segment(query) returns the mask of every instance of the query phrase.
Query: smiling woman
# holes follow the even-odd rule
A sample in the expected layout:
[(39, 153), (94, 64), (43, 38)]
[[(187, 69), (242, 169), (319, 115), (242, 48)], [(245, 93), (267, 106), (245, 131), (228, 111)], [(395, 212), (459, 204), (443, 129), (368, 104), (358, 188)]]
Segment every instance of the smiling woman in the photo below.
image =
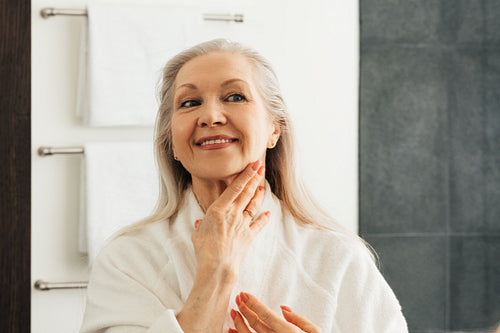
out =
[[(266, 109), (263, 99), (259, 93), (254, 78), (254, 67), (245, 56), (226, 52), (212, 52), (195, 58), (183, 65), (176, 78), (174, 103), (176, 107), (172, 115), (172, 142), (174, 154), (191, 175), (194, 192), (196, 193), (203, 188), (226, 188), (249, 162), (258, 160), (265, 161), (266, 150), (273, 147), (274, 143), (279, 139), (281, 128), (278, 123), (274, 123)], [(211, 198), (208, 203), (199, 202), (205, 210), (215, 198)], [(199, 199), (206, 198), (202, 195)]]
[(88, 298), (82, 332), (236, 332), (374, 332), (408, 332), (397, 300), (377, 269), (366, 246), (357, 236), (346, 231), (318, 208), (304, 189), (295, 170), (293, 131), (275, 74), (268, 62), (253, 50), (225, 40), (215, 40), (198, 45), (179, 54), (167, 63), (164, 72), (155, 137), (156, 155), (161, 177), (161, 190), (156, 210), (152, 216), (124, 231), (103, 249), (94, 264), (88, 291)]

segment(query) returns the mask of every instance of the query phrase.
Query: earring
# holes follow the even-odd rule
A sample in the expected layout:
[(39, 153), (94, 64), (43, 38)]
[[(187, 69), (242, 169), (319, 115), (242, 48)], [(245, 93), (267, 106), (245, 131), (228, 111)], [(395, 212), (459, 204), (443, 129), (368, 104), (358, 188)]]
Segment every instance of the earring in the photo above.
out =
[(179, 160), (178, 156), (174, 155), (174, 160), (179, 161)]

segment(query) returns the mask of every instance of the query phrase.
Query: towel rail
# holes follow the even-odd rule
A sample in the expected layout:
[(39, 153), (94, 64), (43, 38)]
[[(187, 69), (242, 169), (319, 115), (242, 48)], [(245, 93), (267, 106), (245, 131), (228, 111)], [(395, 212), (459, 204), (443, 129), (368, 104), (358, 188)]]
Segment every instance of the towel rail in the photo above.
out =
[[(39, 11), (41, 16), (46, 19), (53, 16), (87, 16), (87, 11), (84, 9), (66, 9), (48, 8), (44, 8)], [(244, 14), (204, 14), (203, 16), (204, 20), (217, 21), (228, 21), (240, 23), (244, 22)]]
[(82, 282), (59, 282), (61, 283), (48, 282), (41, 280), (37, 280), (34, 284), (35, 289), (42, 291), (47, 291), (57, 289), (86, 289), (88, 285), (88, 282), (80, 281)]
[(83, 154), (84, 152), (84, 148), (82, 147), (70, 147), (60, 148), (41, 146), (43, 147), (39, 147), (38, 151), (38, 155), (43, 156), (48, 156), (56, 154)]

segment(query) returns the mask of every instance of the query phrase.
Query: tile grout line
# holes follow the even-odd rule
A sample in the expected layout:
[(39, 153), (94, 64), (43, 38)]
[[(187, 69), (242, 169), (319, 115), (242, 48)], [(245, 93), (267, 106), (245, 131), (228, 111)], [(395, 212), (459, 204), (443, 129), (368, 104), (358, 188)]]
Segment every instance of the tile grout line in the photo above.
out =
[[(452, 188), (451, 180), (452, 166), (453, 140), (451, 127), (452, 127), (450, 111), (450, 101), (454, 102), (451, 97), (453, 93), (448, 80), (447, 85), (447, 90), (448, 102), (445, 111), (446, 127), (445, 131), (446, 135), (443, 144), (447, 147), (445, 156), (446, 160), (446, 203), (447, 201), (446, 210), (446, 227), (445, 231), (446, 235), (445, 240), (445, 245), (446, 249), (444, 266), (445, 272), (444, 280), (445, 286), (445, 297), (444, 301), (445, 305), (444, 318), (444, 327), (446, 331), (450, 328), (451, 320), (451, 272), (450, 273), (451, 265), (451, 252), (450, 254), (451, 246), (451, 208), (452, 202), (451, 198)], [(452, 68), (447, 67), (449, 71)], [(451, 76), (447, 74), (448, 79)]]
[[(444, 325), (445, 330), (450, 329), (451, 301), (450, 282), (451, 284), (450, 271), (450, 247), (451, 219), (451, 168), (451, 158), (453, 146), (452, 141), (454, 140), (451, 136), (452, 133), (451, 128), (450, 106), (448, 103), (446, 110), (446, 132), (447, 134), (445, 144), (447, 145), (446, 154), (447, 170), (446, 168), (447, 186), (447, 190), (446, 221), (446, 238), (445, 270), (445, 298)], [(447, 88), (448, 102), (451, 94), (450, 90), (449, 81)]]
[(451, 328), (451, 271), (451, 238), (449, 235), (446, 239), (446, 250), (445, 273), (445, 281), (446, 287), (445, 298), (446, 296), (445, 303), (445, 327), (447, 330)]
[(447, 232), (425, 233), (419, 233), (416, 232), (412, 233), (362, 233), (361, 236), (364, 237), (378, 238), (389, 237), (409, 237), (407, 238), (416, 237), (466, 237), (464, 236), (471, 237), (500, 237), (500, 233), (496, 232), (486, 234), (482, 232), (466, 233), (468, 232)]

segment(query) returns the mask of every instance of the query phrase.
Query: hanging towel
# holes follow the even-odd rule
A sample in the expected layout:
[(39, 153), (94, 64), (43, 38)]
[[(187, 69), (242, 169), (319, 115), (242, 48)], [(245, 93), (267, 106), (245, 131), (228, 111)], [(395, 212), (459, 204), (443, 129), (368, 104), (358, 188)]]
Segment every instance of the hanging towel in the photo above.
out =
[(79, 243), (81, 252), (87, 252), (91, 263), (108, 238), (120, 229), (149, 215), (155, 206), (158, 194), (158, 177), (153, 155), (153, 142), (118, 142), (116, 143), (89, 143), (84, 146), (85, 151), (83, 159), (81, 188), (80, 231)]
[(87, 8), (88, 17), (82, 30), (77, 105), (77, 113), (82, 119), (83, 124), (89, 126), (153, 126), (158, 104), (156, 100), (157, 83), (161, 77), (161, 69), (170, 58), (182, 50), (202, 41), (202, 28), (203, 20), (201, 11), (191, 8), (169, 7), (161, 5), (134, 5), (98, 3), (90, 2)]

